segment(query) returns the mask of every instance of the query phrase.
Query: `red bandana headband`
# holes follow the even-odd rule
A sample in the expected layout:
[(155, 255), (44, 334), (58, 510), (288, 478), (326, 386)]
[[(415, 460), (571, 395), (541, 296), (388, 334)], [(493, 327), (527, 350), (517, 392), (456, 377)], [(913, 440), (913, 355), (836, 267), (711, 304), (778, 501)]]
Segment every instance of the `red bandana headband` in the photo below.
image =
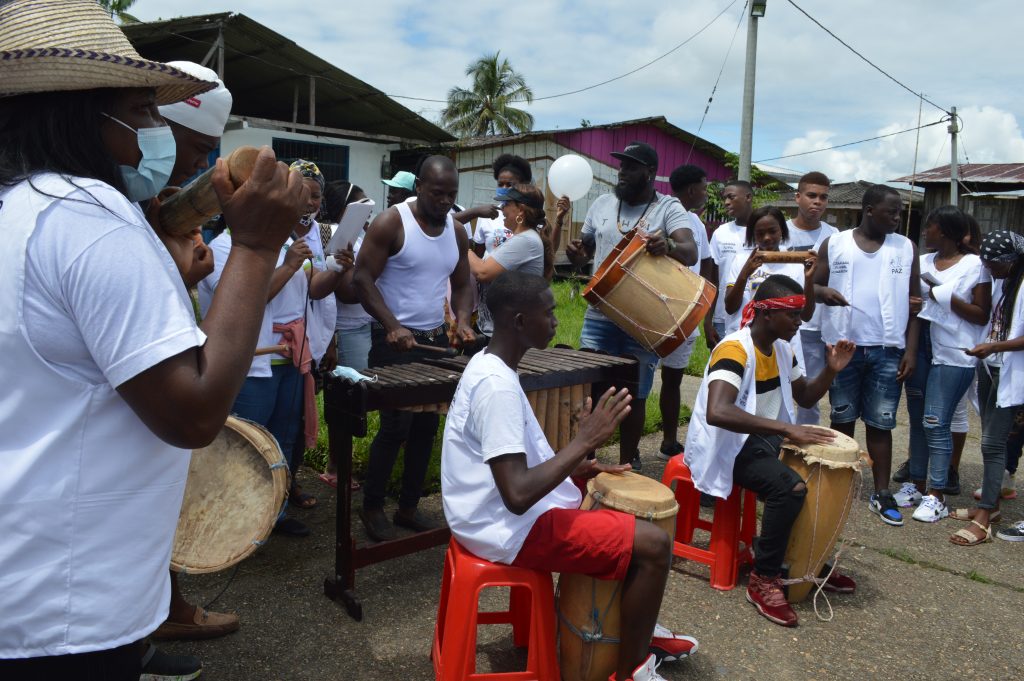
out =
[(805, 307), (806, 300), (804, 295), (793, 295), (790, 296), (771, 298), (760, 300), (752, 300), (744, 306), (742, 313), (741, 328), (746, 326), (752, 322), (757, 309), (764, 310), (801, 310)]

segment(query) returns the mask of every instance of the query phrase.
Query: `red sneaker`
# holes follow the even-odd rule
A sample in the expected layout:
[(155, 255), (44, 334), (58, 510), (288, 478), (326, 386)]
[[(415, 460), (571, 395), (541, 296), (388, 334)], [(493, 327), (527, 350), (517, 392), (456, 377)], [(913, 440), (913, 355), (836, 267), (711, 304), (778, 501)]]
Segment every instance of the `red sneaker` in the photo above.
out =
[(754, 605), (763, 616), (771, 621), (783, 626), (792, 627), (797, 625), (798, 617), (785, 598), (780, 577), (765, 578), (752, 571), (750, 575), (746, 596), (747, 600)]
[(656, 656), (658, 664), (674, 662), (689, 657), (697, 652), (699, 645), (696, 639), (692, 637), (676, 634), (660, 624), (656, 624), (648, 651)]
[(856, 584), (854, 580), (847, 575), (843, 574), (836, 570), (828, 578), (823, 587), (824, 591), (842, 594), (853, 594), (856, 589)]

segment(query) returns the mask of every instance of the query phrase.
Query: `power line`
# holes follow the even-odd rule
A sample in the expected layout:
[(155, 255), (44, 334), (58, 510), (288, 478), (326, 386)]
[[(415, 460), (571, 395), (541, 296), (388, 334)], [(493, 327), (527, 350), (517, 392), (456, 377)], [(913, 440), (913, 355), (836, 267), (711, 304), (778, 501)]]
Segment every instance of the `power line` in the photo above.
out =
[[(262, 58), (225, 45), (225, 48), (239, 55), (300, 76), (311, 77), (330, 83), (340, 88), (361, 94), (386, 96), (395, 99), (447, 104), (447, 99), (428, 98), (386, 93), (375, 90), (343, 83), (327, 76), (319, 74), (309, 74)], [(580, 93), (620, 80), (647, 68), (672, 54), (699, 36), (727, 12), (739, 0), (732, 0), (718, 14), (694, 33), (664, 53), (648, 62), (625, 73), (588, 86), (556, 94), (533, 98), (533, 102), (553, 99)], [(214, 43), (177, 33), (169, 32), (170, 35), (211, 47)]]
[(713, 24), (735, 4), (738, 0), (733, 0), (724, 8), (711, 20), (696, 32), (668, 51), (652, 60), (630, 71), (620, 75), (586, 87), (553, 95), (534, 98), (533, 102), (546, 100), (576, 94), (599, 87), (612, 82), (619, 80), (642, 70), (667, 57), (690, 42), (701, 34)]
[(916, 91), (900, 81), (870, 60), (809, 14), (792, 0), (787, 0), (792, 6), (845, 47), (873, 68), (902, 88), (913, 94), (916, 98), (920, 97), (924, 101), (943, 112), (949, 114), (948, 110), (932, 101), (921, 96), (919, 91)]
[(753, 162), (756, 163), (762, 163), (768, 161), (778, 160), (802, 156), (860, 144), (906, 133), (941, 124), (945, 122), (945, 118), (940, 120), (920, 126), (894, 132), (873, 137), (817, 149), (782, 156), (763, 159)]
[(737, 35), (743, 19), (746, 15), (746, 9), (749, 3), (745, 0), (743, 7), (741, 9), (736, 26), (728, 47), (720, 70), (707, 101), (706, 106), (696, 132), (694, 134), (686, 160), (688, 164), (697, 140), (697, 136), (700, 132), (705, 121), (725, 68)]

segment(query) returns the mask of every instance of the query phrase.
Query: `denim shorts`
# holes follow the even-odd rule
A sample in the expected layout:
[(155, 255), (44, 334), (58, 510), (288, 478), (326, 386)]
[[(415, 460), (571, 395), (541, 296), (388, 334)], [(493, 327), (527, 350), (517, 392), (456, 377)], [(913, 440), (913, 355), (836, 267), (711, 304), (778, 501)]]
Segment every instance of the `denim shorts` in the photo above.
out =
[(880, 430), (894, 430), (896, 423), (896, 415), (903, 386), (896, 378), (904, 350), (882, 346), (858, 346), (850, 362), (835, 378), (829, 390), (831, 406), (831, 421), (835, 423), (849, 423), (861, 418), (867, 425)]
[(636, 399), (646, 399), (651, 391), (654, 377), (659, 361), (657, 354), (645, 348), (609, 320), (605, 319), (598, 320), (585, 318), (581, 333), (580, 347), (590, 349), (603, 351), (613, 355), (631, 355), (638, 359), (638, 383), (635, 394), (632, 386), (628, 386)]

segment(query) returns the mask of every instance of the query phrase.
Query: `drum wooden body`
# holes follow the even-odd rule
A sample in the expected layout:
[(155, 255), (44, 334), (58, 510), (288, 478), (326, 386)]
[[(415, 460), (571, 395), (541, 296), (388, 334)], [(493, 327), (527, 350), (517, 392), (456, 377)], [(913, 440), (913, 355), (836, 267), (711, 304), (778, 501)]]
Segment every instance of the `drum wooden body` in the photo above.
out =
[(663, 358), (682, 344), (701, 322), (708, 311), (715, 295), (716, 287), (673, 258), (651, 256), (645, 251), (648, 236), (637, 232), (625, 236), (601, 264), (583, 293), (587, 301), (638, 342)]
[[(606, 681), (617, 667), (620, 630), (621, 582), (598, 580), (583, 575), (566, 573), (560, 576), (558, 602), (560, 634), (560, 664), (563, 681)], [(581, 505), (582, 509), (605, 508), (621, 511), (652, 522), (673, 536), (678, 506), (671, 489), (654, 480), (632, 472), (619, 475), (602, 473), (588, 483), (588, 494)], [(589, 637), (615, 639), (614, 641), (584, 640), (579, 634)]]
[[(816, 577), (832, 554), (836, 542), (846, 523), (854, 499), (857, 479), (860, 474), (860, 451), (856, 440), (836, 431), (830, 431), (837, 437), (830, 445), (797, 445), (787, 442), (783, 444), (781, 459), (805, 480), (807, 488), (805, 503), (793, 526), (784, 561), (789, 567), (789, 578), (794, 579), (810, 576)], [(803, 601), (814, 586), (813, 582), (808, 581), (788, 586), (788, 600), (792, 603)]]
[(289, 474), (287, 464), (275, 439), (266, 429), (255, 423), (231, 416), (215, 440), (207, 447), (193, 451), (171, 558), (171, 569), (192, 573), (216, 572), (239, 562), (253, 553), (269, 536), (287, 495)]

